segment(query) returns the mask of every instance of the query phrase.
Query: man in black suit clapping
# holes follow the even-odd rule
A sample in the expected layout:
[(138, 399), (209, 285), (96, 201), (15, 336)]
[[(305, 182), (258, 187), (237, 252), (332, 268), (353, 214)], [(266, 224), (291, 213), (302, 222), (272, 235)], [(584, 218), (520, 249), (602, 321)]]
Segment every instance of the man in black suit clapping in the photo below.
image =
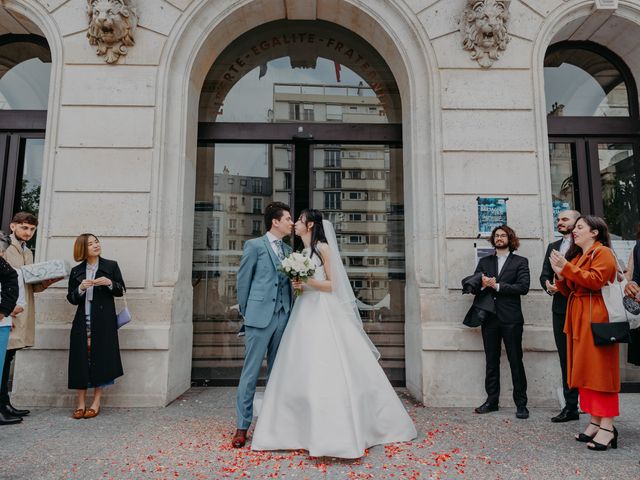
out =
[(498, 410), (500, 387), (500, 367), (501, 345), (503, 341), (510, 366), (513, 385), (513, 398), (517, 408), (516, 417), (522, 419), (529, 418), (527, 406), (527, 383), (523, 360), (522, 340), (524, 320), (521, 307), (521, 296), (528, 294), (530, 283), (530, 273), (527, 259), (513, 253), (519, 246), (519, 240), (514, 230), (505, 225), (493, 229), (489, 240), (495, 249), (495, 254), (480, 259), (475, 273), (482, 273), (482, 290), (478, 295), (491, 295), (495, 304), (495, 314), (489, 314), (482, 325), (482, 334), (486, 359), (486, 368), (485, 387), (488, 399), (474, 411), (481, 414)]
[(545, 253), (540, 282), (541, 286), (548, 294), (553, 296), (552, 305), (552, 318), (555, 343), (558, 351), (562, 375), (563, 394), (566, 404), (559, 414), (550, 419), (554, 423), (571, 421), (579, 419), (578, 406), (578, 389), (570, 389), (567, 383), (567, 345), (566, 336), (563, 331), (565, 322), (567, 303), (567, 298), (557, 292), (554, 280), (554, 274), (550, 262), (550, 255), (553, 250), (557, 250), (565, 256), (572, 243), (572, 232), (580, 213), (575, 210), (567, 210), (559, 212), (557, 222), (557, 230), (563, 238), (549, 244)]

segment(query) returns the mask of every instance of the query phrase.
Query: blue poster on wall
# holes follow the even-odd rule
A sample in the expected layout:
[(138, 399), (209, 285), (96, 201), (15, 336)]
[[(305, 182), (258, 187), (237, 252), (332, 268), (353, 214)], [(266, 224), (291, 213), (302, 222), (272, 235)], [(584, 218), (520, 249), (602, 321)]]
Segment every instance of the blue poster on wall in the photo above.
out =
[(553, 214), (554, 236), (559, 239), (562, 235), (558, 232), (557, 233), (557, 228), (558, 214), (562, 211), (571, 209), (571, 205), (568, 202), (557, 199), (553, 199), (552, 206), (553, 210)]
[(505, 197), (499, 198), (487, 198), (477, 197), (478, 209), (479, 236), (489, 236), (494, 228), (503, 225), (507, 224), (507, 210), (506, 201), (509, 199)]

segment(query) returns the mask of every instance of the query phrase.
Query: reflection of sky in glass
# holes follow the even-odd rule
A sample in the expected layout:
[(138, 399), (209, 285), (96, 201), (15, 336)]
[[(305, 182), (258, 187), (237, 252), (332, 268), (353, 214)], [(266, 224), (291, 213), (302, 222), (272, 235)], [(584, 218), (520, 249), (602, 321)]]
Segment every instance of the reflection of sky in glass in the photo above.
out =
[(564, 105), (564, 116), (586, 116), (621, 115), (609, 109), (607, 96), (599, 83), (589, 73), (574, 65), (568, 63), (564, 63), (558, 67), (544, 67), (546, 106), (547, 114), (553, 110), (553, 105), (556, 101), (559, 105)]
[(30, 188), (41, 184), (44, 147), (44, 139), (26, 139), (25, 142), (23, 179), (27, 181)]
[(33, 58), (17, 65), (3, 75), (0, 81), (0, 109), (5, 110), (46, 110), (48, 104), (49, 86), (51, 63), (43, 63), (39, 58)]
[[(236, 83), (225, 99), (223, 107), (223, 114), (217, 118), (217, 122), (269, 122), (268, 111), (273, 108), (273, 83), (302, 83), (355, 86), (361, 82), (368, 87), (364, 79), (345, 66), (341, 66), (341, 82), (337, 84), (334, 62), (323, 58), (318, 58), (315, 69), (291, 68), (289, 56), (268, 62), (266, 75), (259, 79), (259, 67), (255, 68)], [(216, 144), (214, 173), (222, 173), (226, 165), (232, 175), (245, 175), (266, 177), (270, 176), (268, 161), (268, 145), (259, 145)]]
[(223, 172), (226, 165), (230, 175), (265, 177), (270, 177), (268, 157), (268, 152), (269, 146), (264, 144), (216, 144), (215, 149), (215, 158), (214, 173), (218, 174)]

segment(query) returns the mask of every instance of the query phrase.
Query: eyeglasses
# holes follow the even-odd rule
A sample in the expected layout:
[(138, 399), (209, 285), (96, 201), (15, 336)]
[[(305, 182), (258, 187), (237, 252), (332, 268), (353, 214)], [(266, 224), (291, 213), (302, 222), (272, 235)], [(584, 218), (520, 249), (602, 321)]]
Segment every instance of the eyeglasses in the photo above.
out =
[(506, 234), (496, 234), (495, 233), (494, 238), (508, 238), (508, 235)]

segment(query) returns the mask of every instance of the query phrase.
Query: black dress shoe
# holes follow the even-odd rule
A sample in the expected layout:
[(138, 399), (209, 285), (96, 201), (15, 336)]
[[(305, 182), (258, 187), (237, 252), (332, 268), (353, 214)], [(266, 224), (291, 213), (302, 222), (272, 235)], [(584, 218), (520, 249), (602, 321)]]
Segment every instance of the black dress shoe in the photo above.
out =
[(1, 409), (6, 412), (13, 416), (16, 416), (21, 417), (29, 415), (30, 411), (31, 410), (21, 409), (17, 409), (14, 407), (9, 403), (7, 403), (7, 404), (1, 407), (0, 408)]
[(16, 424), (22, 422), (22, 417), (13, 416), (1, 410), (0, 411), (0, 425), (9, 425)]
[(570, 421), (579, 420), (579, 415), (578, 410), (571, 410), (565, 407), (557, 416), (551, 418), (551, 422), (556, 423), (562, 423)]
[(499, 406), (496, 404), (490, 404), (489, 402), (485, 402), (480, 406), (474, 409), (475, 413), (482, 414), (493, 412), (499, 410)]
[(525, 419), (529, 418), (529, 411), (526, 406), (518, 406), (516, 412), (516, 417), (519, 419)]

